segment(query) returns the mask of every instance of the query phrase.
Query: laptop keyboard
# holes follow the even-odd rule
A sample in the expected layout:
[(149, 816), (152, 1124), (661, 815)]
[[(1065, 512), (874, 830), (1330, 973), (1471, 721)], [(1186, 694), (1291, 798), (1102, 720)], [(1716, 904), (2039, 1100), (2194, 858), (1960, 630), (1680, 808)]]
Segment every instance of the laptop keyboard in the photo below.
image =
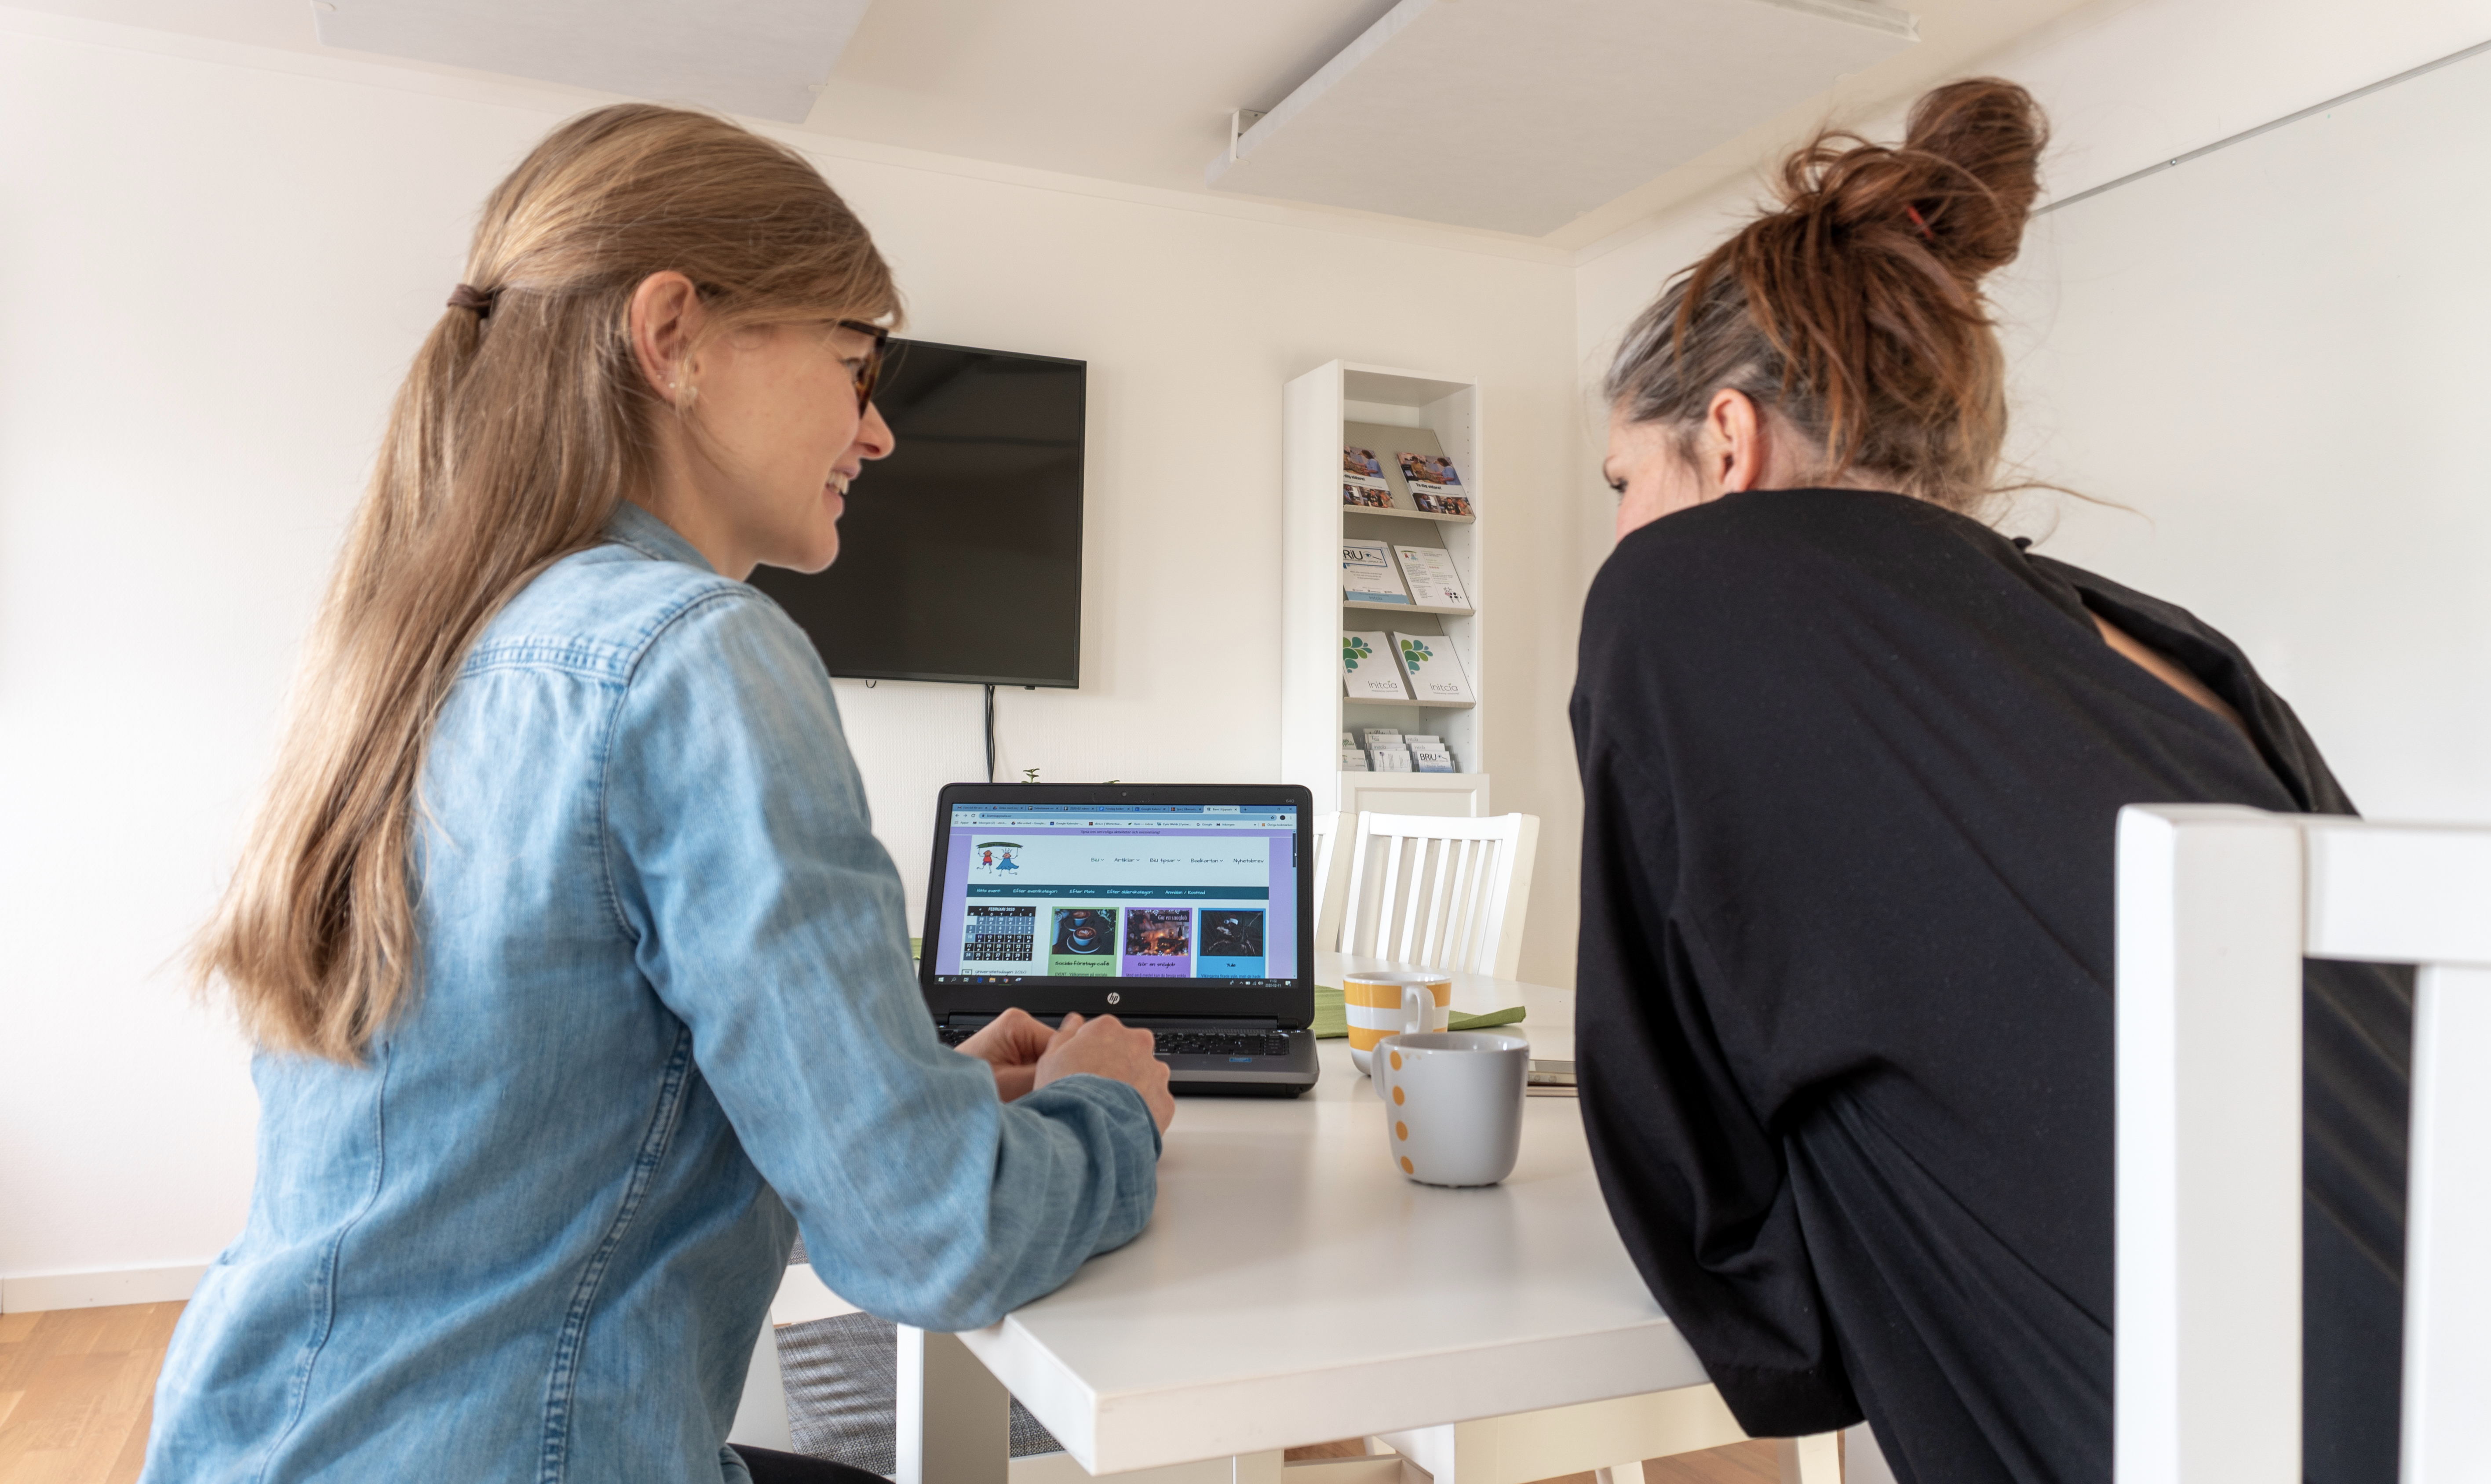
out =
[(1286, 1057), (1290, 1045), (1285, 1035), (1260, 1033), (1209, 1033), (1157, 1032), (1156, 1051), (1170, 1055), (1266, 1056)]
[[(1157, 1053), (1163, 1055), (1259, 1056), (1284, 1058), (1289, 1055), (1289, 1040), (1285, 1033), (1258, 1032), (1189, 1032), (1155, 1031)], [(939, 1026), (938, 1033), (944, 1045), (957, 1047), (975, 1033), (970, 1027)]]

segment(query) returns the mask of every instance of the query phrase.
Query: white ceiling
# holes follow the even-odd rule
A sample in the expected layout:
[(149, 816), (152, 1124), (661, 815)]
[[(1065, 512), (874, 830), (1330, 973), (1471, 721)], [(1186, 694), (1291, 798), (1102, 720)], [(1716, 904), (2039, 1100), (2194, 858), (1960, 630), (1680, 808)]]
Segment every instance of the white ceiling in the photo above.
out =
[(1870, 0), (1404, 0), (1210, 162), (1205, 180), (1213, 189), (1349, 207), (1530, 237), (1545, 236), (1656, 176), (1916, 43), (1911, 15)]
[(801, 124), (812, 108), (819, 86), (838, 60), (871, 0), (705, 0), (694, 24), (677, 0), (330, 0), (311, 9), (317, 36), (323, 45), (543, 79), (636, 97), (685, 97), (743, 116)]
[[(822, 134), (1201, 195), (1206, 162), (1226, 148), (1231, 109), (1270, 110), (1393, 8), (1393, 0), (1259, 0), (1244, 5), (1204, 0), (875, 0), (865, 13), (800, 129)], [(1534, 240), (1566, 250), (1585, 247), (1743, 171), (1829, 114), (1863, 114), (1968, 69), (2001, 45), (2085, 4), (2119, 0), (1900, 0), (1918, 21), (1920, 42), (1758, 123)], [(421, 71), (496, 75), (488, 70), (322, 47), (308, 0), (0, 0), (13, 7), (315, 54), (353, 55)], [(545, 6), (555, 0), (496, 0), (498, 14)], [(676, 15), (697, 9), (674, 0)]]

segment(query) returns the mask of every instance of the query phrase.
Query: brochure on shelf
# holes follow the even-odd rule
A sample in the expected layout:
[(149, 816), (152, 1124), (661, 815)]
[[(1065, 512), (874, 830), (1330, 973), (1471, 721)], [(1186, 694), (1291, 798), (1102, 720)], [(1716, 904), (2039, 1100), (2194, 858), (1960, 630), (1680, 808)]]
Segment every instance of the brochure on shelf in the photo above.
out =
[(1341, 644), (1341, 661), (1344, 694), (1351, 699), (1409, 700), (1411, 696), (1391, 655), (1392, 643), (1382, 631), (1343, 632)]
[[(1437, 736), (1422, 734), (1405, 734), (1402, 740), (1414, 759), (1414, 769), (1418, 771), (1457, 771), (1458, 768), (1443, 739)], [(1428, 754), (1441, 754), (1441, 757), (1431, 760)]]
[(1373, 483), (1379, 485), (1384, 483), (1384, 471), (1379, 457), (1372, 451), (1348, 446), (1345, 450), (1344, 475), (1353, 481)]
[(1411, 697), (1421, 702), (1471, 703), (1477, 699), (1451, 643), (1442, 635), (1393, 632), (1391, 636), (1393, 651), (1409, 679)]
[(1342, 504), (1346, 507), (1368, 509), (1391, 509), (1390, 487), (1380, 479), (1370, 481), (1348, 478), (1342, 483)]
[(1443, 455), (1399, 451), (1395, 456), (1410, 490), (1413, 504), (1421, 510), (1428, 513), (1468, 516), (1474, 512), (1457, 472), (1451, 460)]
[(1415, 604), (1470, 611), (1472, 606), (1462, 587), (1461, 580), (1449, 553), (1444, 548), (1398, 543), (1392, 547)]
[(1405, 604), (1411, 601), (1394, 564), (1388, 542), (1343, 540), (1340, 545), (1343, 595), (1348, 599)]

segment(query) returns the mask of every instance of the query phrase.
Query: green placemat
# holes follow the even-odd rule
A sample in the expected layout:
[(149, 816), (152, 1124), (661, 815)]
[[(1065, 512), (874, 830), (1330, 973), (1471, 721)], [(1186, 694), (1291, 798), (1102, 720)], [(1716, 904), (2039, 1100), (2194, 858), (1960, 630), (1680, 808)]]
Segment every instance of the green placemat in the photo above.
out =
[[(1347, 1036), (1344, 993), (1340, 987), (1317, 984), (1315, 988), (1314, 1011), (1311, 1028), (1316, 1038), (1342, 1038)], [(1454, 1031), (1481, 1030), (1523, 1022), (1526, 1008), (1517, 1005), (1490, 1012), (1472, 1014), (1455, 1011), (1450, 1017), (1448, 1029)]]

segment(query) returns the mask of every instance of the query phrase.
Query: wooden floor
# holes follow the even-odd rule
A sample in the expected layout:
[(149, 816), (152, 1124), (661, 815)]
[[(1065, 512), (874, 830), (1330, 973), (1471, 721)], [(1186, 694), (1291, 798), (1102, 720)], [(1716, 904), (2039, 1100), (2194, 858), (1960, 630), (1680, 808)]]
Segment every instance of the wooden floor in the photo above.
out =
[[(1775, 1444), (1770, 1440), (1745, 1442), (1713, 1450), (1644, 1462), (1645, 1484), (1778, 1484), (1781, 1478)], [(1285, 1457), (1290, 1462), (1363, 1455), (1363, 1444), (1357, 1440), (1287, 1449)], [(1597, 1484), (1597, 1475), (1588, 1472), (1548, 1479), (1541, 1484)]]
[[(182, 1304), (161, 1303), (0, 1315), (0, 1484), (129, 1484), (138, 1478), (149, 1429), (154, 1384)], [(1646, 1464), (1645, 1484), (1777, 1484), (1779, 1476), (1773, 1443), (1751, 1442)], [(1340, 1456), (1360, 1447), (1351, 1442), (1289, 1450), (1292, 1457)], [(1594, 1484), (1594, 1475), (1581, 1473), (1549, 1484)]]
[(0, 1315), (0, 1480), (7, 1484), (126, 1484), (138, 1478), (148, 1434), (154, 1385), (181, 1306), (180, 1302)]

